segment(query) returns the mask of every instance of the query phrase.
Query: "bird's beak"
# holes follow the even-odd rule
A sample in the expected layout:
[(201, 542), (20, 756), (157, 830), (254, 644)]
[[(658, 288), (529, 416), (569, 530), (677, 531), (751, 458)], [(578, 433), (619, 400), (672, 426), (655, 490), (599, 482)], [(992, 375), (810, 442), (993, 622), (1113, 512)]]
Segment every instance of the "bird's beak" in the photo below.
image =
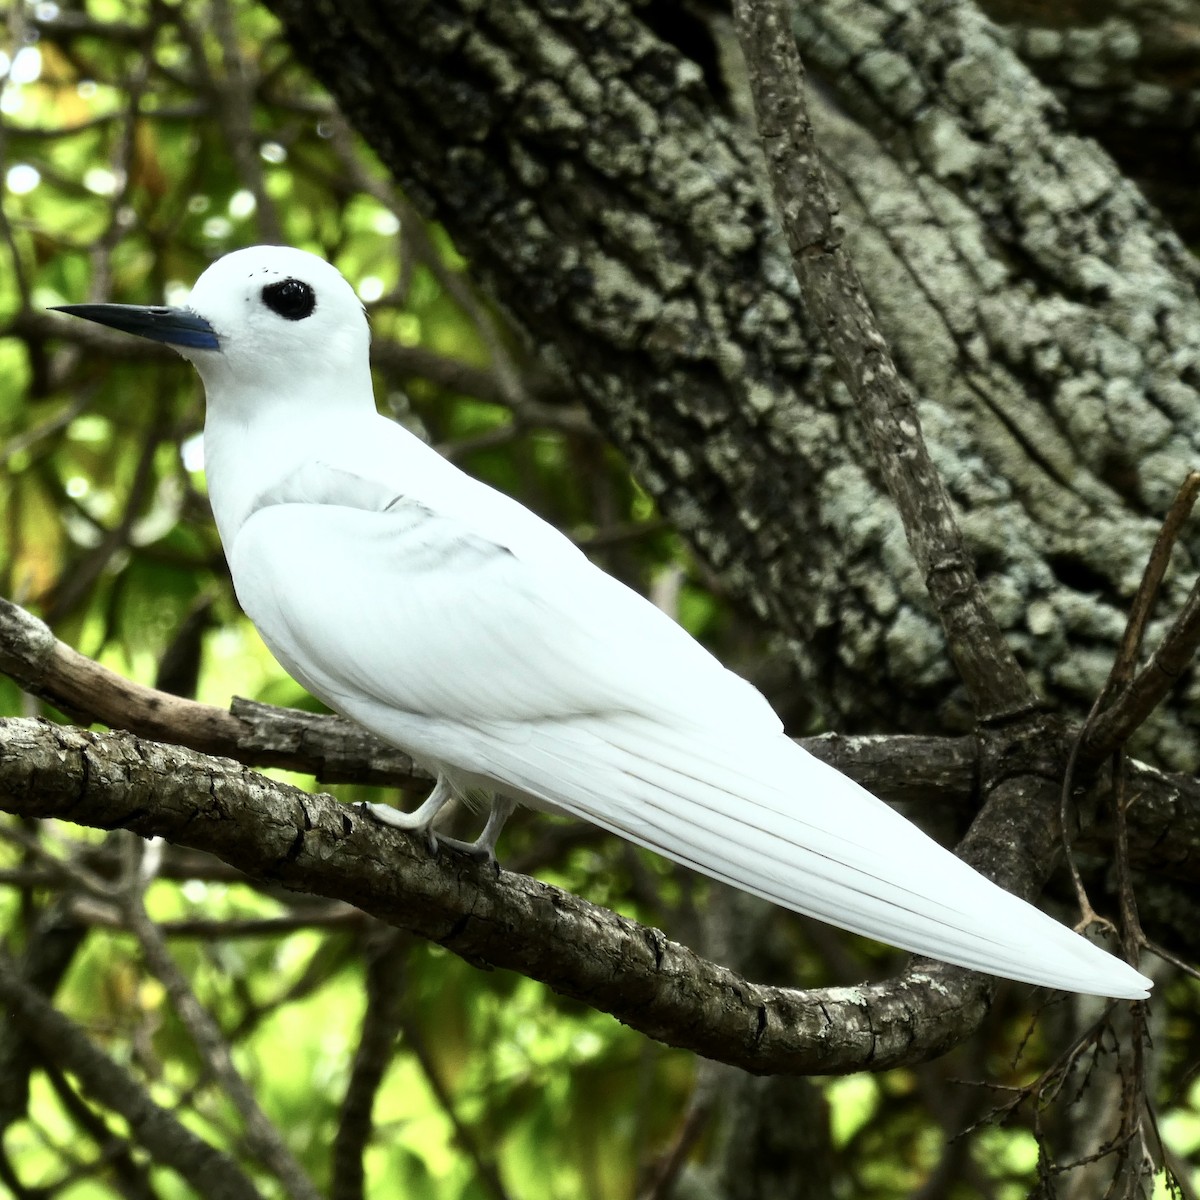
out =
[(92, 321), (123, 331), (178, 347), (193, 349), (218, 350), (220, 346), (218, 337), (209, 322), (189, 309), (158, 306), (144, 306), (113, 304), (79, 304), (75, 305), (56, 306), (55, 310)]

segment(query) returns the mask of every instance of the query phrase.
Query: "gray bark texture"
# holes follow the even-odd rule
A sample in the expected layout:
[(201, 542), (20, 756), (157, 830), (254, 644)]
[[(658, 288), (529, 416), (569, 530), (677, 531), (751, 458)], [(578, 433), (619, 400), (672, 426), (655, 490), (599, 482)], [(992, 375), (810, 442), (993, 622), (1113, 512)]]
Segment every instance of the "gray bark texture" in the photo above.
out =
[(1200, 42), (1200, 4), (1195, 0), (1091, 0), (1084, 4), (1063, 4), (1050, 0), (982, 0), (980, 7), (999, 24), (1011, 46), (1068, 109), (1073, 127), (1098, 139), (1192, 245), (1200, 231), (1200, 218), (1194, 201), (1200, 158), (1200, 147), (1195, 136), (1200, 118), (1200, 76), (1196, 71), (1195, 51)]
[[(840, 729), (965, 727), (970, 717), (921, 580), (821, 339), (805, 312), (767, 199), (755, 136), (739, 110), (709, 89), (699, 66), (662, 39), (622, 0), (442, 0), (417, 6), (392, 0), (270, 0), (297, 48), (416, 202), (446, 225), (480, 280), (550, 367), (577, 389), (646, 487), (733, 593), (791, 642), (803, 687), (827, 721)], [(796, 7), (796, 36), (826, 98), (817, 136), (842, 204), (847, 243), (902, 372), (916, 389), (926, 437), (956, 506), (995, 615), (1035, 686), (1071, 711), (1085, 710), (1103, 683), (1159, 519), (1196, 454), (1200, 411), (1200, 313), (1196, 264), (1177, 236), (1097, 144), (1071, 133), (1063, 107), (1011, 50), (1011, 39), (966, 2), (815, 0)], [(1194, 770), (1199, 742), (1189, 714), (1199, 687), (1194, 672), (1180, 684), (1180, 702), (1146, 727), (1138, 752), (1166, 766)], [(1154, 638), (1184, 595), (1196, 539), (1169, 580)]]
[[(305, 793), (229, 761), (119, 733), (103, 734), (26, 719), (0, 719), (0, 792), (6, 810), (30, 818), (57, 818), (100, 828), (120, 828), (212, 853), (256, 879), (346, 901), (382, 920), (445, 946), (472, 963), (512, 969), (615, 1016), (652, 1037), (756, 1073), (834, 1073), (915, 1063), (945, 1051), (968, 1035), (986, 1015), (994, 980), (919, 958), (902, 975), (879, 984), (801, 991), (752, 983), (644, 926), (540, 882), (452, 852), (433, 857), (421, 838), (384, 827), (327, 795)], [(1038, 890), (1053, 854), (1053, 817), (1034, 800), (1025, 806), (1008, 805), (1009, 825), (991, 835), (1005, 847), (1031, 845), (1030, 854), (1011, 853), (1001, 881), (1020, 895)], [(994, 849), (984, 836), (965, 848), (968, 862)]]

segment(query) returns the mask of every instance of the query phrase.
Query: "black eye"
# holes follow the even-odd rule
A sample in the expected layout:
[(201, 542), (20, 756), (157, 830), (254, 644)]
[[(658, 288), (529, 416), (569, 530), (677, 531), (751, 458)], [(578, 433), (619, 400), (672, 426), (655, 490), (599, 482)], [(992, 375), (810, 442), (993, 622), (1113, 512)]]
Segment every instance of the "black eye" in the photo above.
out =
[(316, 305), (316, 298), (314, 290), (309, 284), (295, 278), (289, 278), (267, 285), (262, 290), (262, 300), (267, 307), (285, 319), (295, 321), (303, 319), (311, 315)]

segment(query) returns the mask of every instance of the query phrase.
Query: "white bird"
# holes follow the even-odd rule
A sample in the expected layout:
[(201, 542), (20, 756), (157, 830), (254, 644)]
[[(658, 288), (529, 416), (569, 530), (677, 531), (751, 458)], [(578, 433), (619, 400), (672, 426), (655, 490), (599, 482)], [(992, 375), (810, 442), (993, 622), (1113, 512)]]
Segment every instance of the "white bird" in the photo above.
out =
[(63, 311), (175, 346), (198, 369), (206, 391), (205, 462), (211, 503), (240, 603), (284, 668), (327, 705), (408, 752), (437, 778), (431, 795), (412, 815), (373, 805), (376, 815), (432, 839), (431, 823), (448, 799), (485, 792), (494, 798), (485, 829), (471, 849), (489, 855), (515, 802), (571, 814), (771, 902), (915, 952), (1004, 977), (1085, 993), (1124, 998), (1146, 997), (1151, 980), (986, 879), (854, 782), (794, 745), (762, 695), (723, 666), (654, 605), (595, 567), (567, 538), (518, 503), (464, 474), (374, 408), (366, 314), (353, 290), (333, 265), (295, 248), (255, 247), (226, 255), (200, 275), (186, 308), (78, 304)]

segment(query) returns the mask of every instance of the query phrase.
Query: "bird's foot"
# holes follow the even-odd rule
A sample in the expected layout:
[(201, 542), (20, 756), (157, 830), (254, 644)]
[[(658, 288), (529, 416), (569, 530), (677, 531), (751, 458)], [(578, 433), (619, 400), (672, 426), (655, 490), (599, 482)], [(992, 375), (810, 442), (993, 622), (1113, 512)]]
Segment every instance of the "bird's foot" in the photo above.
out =
[(433, 830), (433, 821), (452, 795), (448, 784), (440, 778), (430, 796), (413, 813), (407, 813), (388, 805), (362, 801), (355, 806), (366, 815), (384, 824), (423, 836), (430, 853), (435, 854), (444, 846), (469, 856), (478, 861), (490, 864), (499, 870), (495, 852), (495, 845), (502, 828), (515, 806), (514, 802), (504, 797), (495, 796), (484, 828), (479, 837), (472, 842), (438, 834)]
[(514, 802), (506, 797), (493, 796), (492, 806), (483, 830), (475, 841), (469, 842), (459, 839), (434, 835), (438, 844), (448, 846), (481, 862), (490, 864), (498, 873), (500, 869), (495, 852), (495, 844), (502, 829), (515, 806)]
[(444, 847), (460, 852), (482, 863), (487, 863), (499, 868), (493, 845), (483, 844), (482, 837), (473, 841), (469, 841), (442, 835), (433, 834), (431, 830), (430, 839), (432, 848), (435, 852)]
[(428, 797), (414, 812), (408, 813), (388, 805), (369, 802), (362, 802), (354, 806), (366, 815), (381, 823), (423, 836), (430, 853), (436, 853), (439, 839), (433, 831), (433, 822), (440, 812), (454, 796), (447, 781), (440, 776)]

